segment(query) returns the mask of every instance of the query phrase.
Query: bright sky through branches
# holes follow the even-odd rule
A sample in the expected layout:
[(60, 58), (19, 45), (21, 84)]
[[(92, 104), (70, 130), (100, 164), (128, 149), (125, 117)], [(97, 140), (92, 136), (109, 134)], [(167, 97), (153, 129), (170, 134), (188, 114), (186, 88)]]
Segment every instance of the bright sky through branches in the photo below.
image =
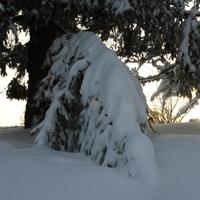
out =
[(0, 77), (0, 126), (23, 126), (23, 122), (25, 106), (25, 101), (10, 100), (6, 98), (6, 91), (5, 89), (13, 76), (14, 76), (15, 72), (12, 70), (8, 70), (8, 76), (4, 77)]
[[(9, 126), (23, 126), (24, 124), (24, 113), (25, 109), (26, 101), (10, 100), (6, 98), (6, 90), (7, 86), (15, 75), (15, 71), (8, 68), (7, 67), (7, 72), (8, 76), (4, 77), (0, 77), (0, 127)], [(23, 44), (27, 43), (29, 40), (29, 34), (24, 33), (26, 32), (21, 31), (19, 35), (19, 41)], [(29, 78), (25, 77), (25, 81)]]

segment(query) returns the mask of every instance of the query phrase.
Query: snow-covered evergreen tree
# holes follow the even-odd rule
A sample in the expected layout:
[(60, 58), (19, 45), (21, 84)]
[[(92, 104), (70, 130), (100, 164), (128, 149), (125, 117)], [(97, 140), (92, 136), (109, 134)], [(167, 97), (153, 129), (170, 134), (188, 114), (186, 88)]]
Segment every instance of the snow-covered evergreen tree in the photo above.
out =
[[(130, 176), (141, 176), (152, 179), (156, 174), (156, 164), (154, 158), (154, 153), (151, 141), (147, 136), (150, 132), (147, 120), (146, 111), (146, 102), (140, 84), (133, 76), (125, 65), (121, 62), (113, 51), (107, 48), (95, 34), (90, 32), (80, 32), (76, 34), (68, 34), (56, 39), (48, 52), (44, 68), (50, 68), (47, 76), (42, 80), (35, 100), (38, 108), (38, 114), (35, 119), (41, 120), (40, 124), (35, 127), (33, 131), (38, 133), (35, 142), (38, 144), (46, 144), (57, 150), (80, 151), (94, 159), (98, 164), (113, 167), (128, 165)], [(43, 120), (38, 118), (46, 113)]]

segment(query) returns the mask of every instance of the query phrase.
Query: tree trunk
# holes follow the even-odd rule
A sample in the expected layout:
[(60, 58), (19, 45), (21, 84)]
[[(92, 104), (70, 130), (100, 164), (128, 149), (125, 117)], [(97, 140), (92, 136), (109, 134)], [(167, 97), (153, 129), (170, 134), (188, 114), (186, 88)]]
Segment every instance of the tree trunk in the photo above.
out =
[(43, 62), (47, 51), (55, 37), (56, 37), (55, 26), (53, 23), (49, 22), (46, 26), (40, 27), (36, 30), (35, 30), (34, 26), (30, 26), (30, 40), (28, 45), (28, 49), (29, 61), (27, 71), (29, 76), (28, 85), (27, 101), (25, 115), (25, 128), (29, 128), (33, 126), (34, 124), (34, 120), (33, 118), (36, 114), (34, 102), (34, 96), (37, 90), (39, 84), (42, 78), (46, 75), (47, 71), (47, 69), (42, 69)]

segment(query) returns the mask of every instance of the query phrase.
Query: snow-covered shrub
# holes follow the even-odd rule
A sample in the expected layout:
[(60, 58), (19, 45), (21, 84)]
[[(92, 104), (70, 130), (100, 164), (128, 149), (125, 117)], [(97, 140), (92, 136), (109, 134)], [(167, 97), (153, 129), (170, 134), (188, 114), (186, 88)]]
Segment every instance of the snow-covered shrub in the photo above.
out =
[(49, 145), (53, 148), (59, 150), (76, 151), (80, 151), (88, 155), (99, 164), (112, 167), (128, 165), (130, 175), (133, 176), (141, 174), (154, 175), (155, 167), (154, 153), (151, 141), (147, 136), (149, 133), (149, 128), (146, 113), (146, 102), (140, 84), (133, 76), (112, 50), (108, 49), (94, 33), (88, 32), (80, 32), (73, 35), (65, 35), (57, 39), (49, 50), (45, 66), (50, 68), (48, 75), (41, 82), (36, 99), (38, 110), (47, 113), (39, 125), (34, 128), (33, 132), (38, 133), (35, 143)]

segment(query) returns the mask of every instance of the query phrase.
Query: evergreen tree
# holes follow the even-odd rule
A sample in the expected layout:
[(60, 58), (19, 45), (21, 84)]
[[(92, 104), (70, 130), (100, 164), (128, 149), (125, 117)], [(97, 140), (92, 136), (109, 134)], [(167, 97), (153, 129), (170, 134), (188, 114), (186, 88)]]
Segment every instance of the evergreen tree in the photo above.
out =
[[(30, 127), (33, 123), (34, 106), (33, 97), (36, 92), (38, 84), (42, 78), (46, 75), (48, 70), (42, 67), (46, 53), (53, 40), (63, 33), (72, 32), (76, 32), (81, 29), (92, 31), (100, 35), (104, 41), (111, 37), (114, 42), (114, 46), (117, 51), (119, 56), (124, 57), (131, 61), (137, 62), (141, 64), (148, 61), (152, 63), (159, 71), (158, 75), (141, 80), (146, 81), (158, 79), (163, 80), (158, 92), (164, 92), (166, 97), (173, 93), (174, 94), (191, 97), (193, 89), (199, 94), (199, 53), (200, 49), (199, 18), (199, 0), (165, 0), (161, 1), (157, 0), (65, 0), (0, 0), (0, 67), (2, 75), (6, 75), (6, 67), (16, 68), (18, 73), (9, 86), (8, 96), (11, 98), (20, 98), (19, 93), (16, 97), (13, 87), (23, 87), (21, 98), (27, 95), (27, 105), (25, 119), (25, 126)], [(27, 31), (30, 35), (30, 40), (27, 44), (23, 45), (19, 42), (18, 37), (20, 30)], [(24, 92), (24, 88), (21, 83), (20, 79), (24, 76), (26, 69), (29, 75), (28, 90)]]
[(46, 77), (42, 80), (35, 98), (38, 115), (34, 118), (41, 122), (31, 131), (37, 135), (35, 142), (40, 145), (48, 145), (57, 150), (66, 150), (72, 152), (80, 151), (94, 159), (98, 164), (111, 167), (124, 166), (128, 166), (128, 172), (130, 176), (143, 176), (150, 180), (156, 176), (156, 166), (154, 158), (153, 146), (150, 139), (146, 136), (150, 134), (146, 112), (146, 102), (140, 85), (130, 72), (118, 58), (116, 54), (111, 50), (105, 47), (101, 40), (92, 32), (83, 31), (76, 34), (66, 34), (56, 39), (49, 50), (45, 61), (44, 68), (50, 68)]

